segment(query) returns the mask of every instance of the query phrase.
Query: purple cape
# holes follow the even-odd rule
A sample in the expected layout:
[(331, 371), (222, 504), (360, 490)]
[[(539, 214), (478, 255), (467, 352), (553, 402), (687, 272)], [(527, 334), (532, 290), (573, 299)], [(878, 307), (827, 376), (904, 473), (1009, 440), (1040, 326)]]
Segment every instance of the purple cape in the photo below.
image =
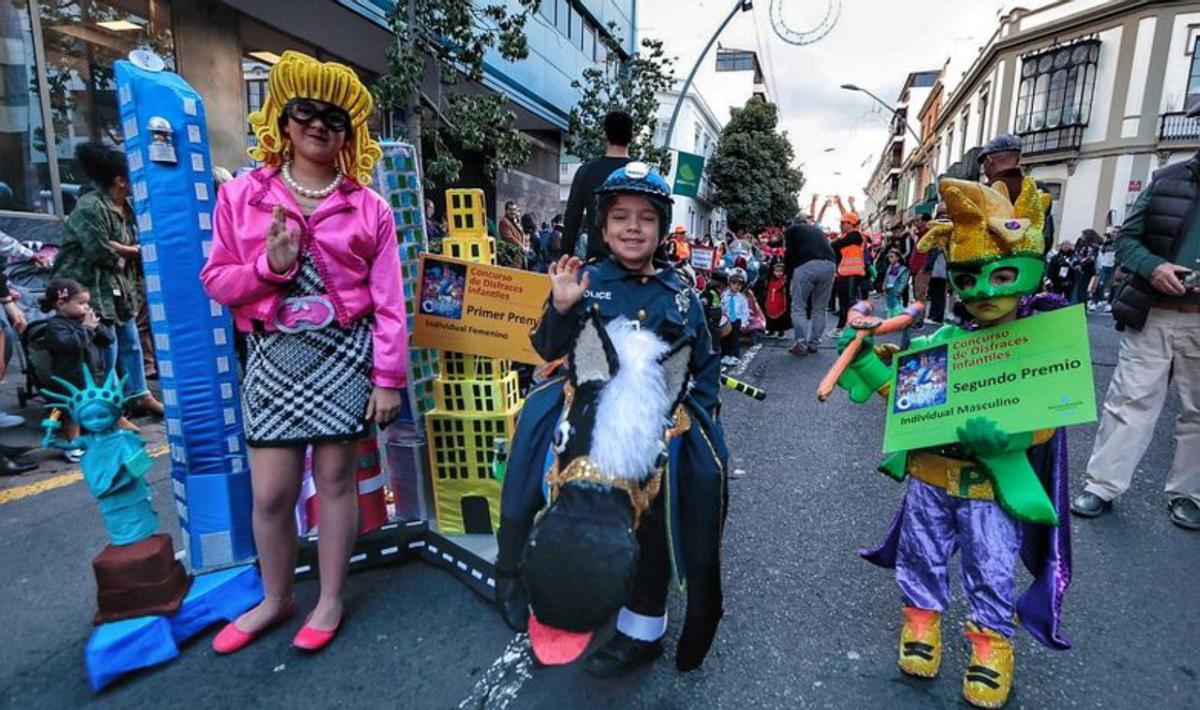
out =
[[(1025, 566), (1033, 576), (1033, 582), (1017, 602), (1017, 612), (1022, 625), (1041, 643), (1052, 649), (1065, 650), (1071, 647), (1060, 631), (1063, 601), (1072, 576), (1066, 431), (1060, 428), (1047, 443), (1031, 448), (1028, 453), (1031, 464), (1050, 497), (1059, 520), (1057, 528), (1023, 522), (1021, 557)], [(885, 539), (878, 548), (860, 550), (860, 556), (876, 565), (891, 569), (895, 567), (905, 502), (903, 499)], [(1060, 297), (1044, 293), (1023, 300), (1018, 310), (1019, 318), (1062, 307), (1066, 302)]]

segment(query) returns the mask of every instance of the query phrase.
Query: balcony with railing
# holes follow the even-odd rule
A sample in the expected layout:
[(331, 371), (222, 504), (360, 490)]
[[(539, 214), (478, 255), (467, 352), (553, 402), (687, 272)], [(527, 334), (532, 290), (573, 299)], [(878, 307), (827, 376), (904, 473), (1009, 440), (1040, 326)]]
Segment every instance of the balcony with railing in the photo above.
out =
[(1184, 112), (1172, 112), (1161, 115), (1160, 122), (1159, 141), (1160, 145), (1184, 145), (1200, 143), (1200, 118), (1188, 118)]
[(1069, 125), (1060, 127), (1040, 130), (1029, 130), (1019, 133), (1023, 143), (1023, 155), (1029, 156), (1077, 150), (1081, 147), (1085, 125)]

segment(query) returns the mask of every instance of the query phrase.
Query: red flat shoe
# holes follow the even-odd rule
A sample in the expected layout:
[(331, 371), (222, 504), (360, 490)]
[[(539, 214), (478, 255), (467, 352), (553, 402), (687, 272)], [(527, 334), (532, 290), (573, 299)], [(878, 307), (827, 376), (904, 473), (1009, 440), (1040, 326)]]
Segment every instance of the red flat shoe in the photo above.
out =
[(321, 630), (310, 626), (307, 621), (297, 633), (293, 640), (293, 646), (300, 650), (312, 653), (321, 650), (331, 642), (337, 633), (342, 619), (340, 617), (333, 629)]
[(287, 608), (274, 619), (256, 631), (246, 632), (237, 627), (236, 620), (227, 624), (212, 641), (212, 648), (218, 654), (225, 655), (234, 653), (242, 649), (251, 643), (259, 636), (291, 618), (295, 612), (295, 608), (293, 604)]

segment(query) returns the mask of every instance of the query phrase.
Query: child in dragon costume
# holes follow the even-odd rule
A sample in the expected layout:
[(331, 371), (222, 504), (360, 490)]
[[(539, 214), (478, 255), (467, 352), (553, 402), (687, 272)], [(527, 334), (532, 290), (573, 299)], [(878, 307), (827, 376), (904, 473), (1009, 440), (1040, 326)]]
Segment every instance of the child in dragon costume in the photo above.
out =
[[(1017, 619), (1042, 643), (1057, 650), (1070, 647), (1059, 631), (1062, 602), (1071, 574), (1067, 507), (1065, 433), (1061, 430), (1002, 432), (991, 419), (980, 417), (957, 429), (957, 444), (894, 454), (880, 468), (898, 480), (909, 479), (907, 492), (884, 545), (861, 554), (872, 563), (893, 569), (904, 599), (904, 622), (899, 641), (899, 667), (906, 675), (936, 677), (942, 656), (940, 617), (951, 601), (947, 563), (955, 550), (959, 550), (963, 584), (971, 609), (965, 632), (973, 651), (963, 679), (963, 695), (972, 705), (995, 708), (1005, 704), (1012, 686), (1014, 667), (1013, 639)], [(946, 325), (930, 336), (913, 339), (913, 349), (944, 342), (963, 330), (986, 328), (1066, 305), (1062, 298), (1036, 293), (1043, 278), (1043, 227), (1049, 200), (1028, 177), (1014, 206), (1001, 183), (992, 188), (977, 183), (945, 178), (938, 185), (951, 219), (934, 225), (917, 246), (922, 253), (938, 247), (947, 253), (950, 283), (974, 319), (959, 326)], [(895, 346), (865, 347), (838, 381), (859, 404), (878, 392), (887, 396), (891, 369), (879, 358)], [(1033, 585), (1018, 597), (1015, 567), (1019, 556), (1034, 576)], [(842, 348), (854, 336), (849, 330), (842, 338)]]

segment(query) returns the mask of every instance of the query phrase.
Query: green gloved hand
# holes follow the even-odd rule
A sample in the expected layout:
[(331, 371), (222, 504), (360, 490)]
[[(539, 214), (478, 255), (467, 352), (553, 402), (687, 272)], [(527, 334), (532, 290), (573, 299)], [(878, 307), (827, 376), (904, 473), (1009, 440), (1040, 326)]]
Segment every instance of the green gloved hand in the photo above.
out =
[(1025, 522), (1056, 526), (1059, 522), (1056, 511), (1040, 480), (1029, 462), (1026, 452), (1033, 444), (1033, 433), (1009, 434), (1001, 430), (993, 419), (978, 417), (969, 420), (957, 430), (959, 444), (968, 453), (977, 459), (990, 479), (1001, 506), (1012, 516)]
[[(876, 353), (873, 338), (867, 335), (862, 341), (856, 356), (839, 378), (837, 384), (846, 390), (851, 401), (861, 404), (866, 402), (882, 387), (890, 381), (891, 370)], [(838, 353), (843, 352), (856, 335), (856, 331), (847, 327), (838, 341)]]

